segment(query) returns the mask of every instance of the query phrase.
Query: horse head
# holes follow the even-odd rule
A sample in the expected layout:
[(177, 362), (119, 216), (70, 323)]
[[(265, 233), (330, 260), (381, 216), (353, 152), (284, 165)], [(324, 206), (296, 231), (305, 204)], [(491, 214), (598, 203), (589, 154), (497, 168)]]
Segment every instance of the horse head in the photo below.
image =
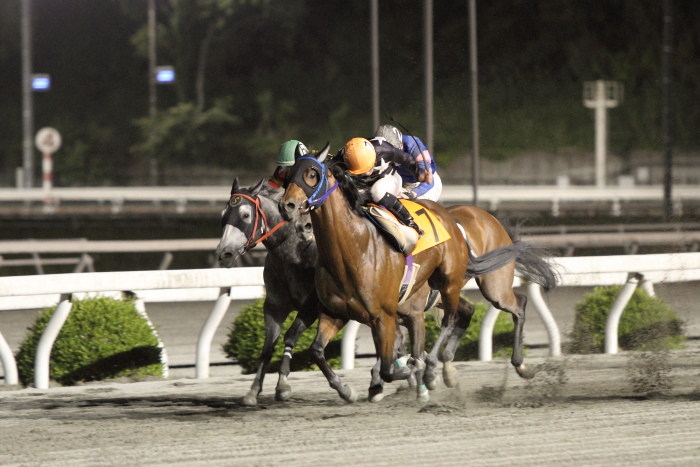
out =
[(306, 227), (307, 223), (301, 224), (299, 219), (307, 214), (317, 206), (321, 206), (327, 195), (338, 185), (336, 184), (329, 188), (329, 176), (325, 163), (331, 145), (327, 143), (323, 150), (318, 153), (306, 155), (297, 159), (291, 169), (287, 177), (287, 184), (285, 192), (279, 203), (279, 210), (284, 220), (295, 223), (298, 232)]
[(241, 189), (238, 185), (238, 180), (236, 176), (232, 186), (230, 198), (221, 215), (223, 233), (216, 251), (218, 262), (221, 267), (232, 267), (237, 259), (256, 244), (264, 233), (268, 229), (266, 216), (260, 205), (258, 195), (264, 183), (264, 179), (250, 189)]

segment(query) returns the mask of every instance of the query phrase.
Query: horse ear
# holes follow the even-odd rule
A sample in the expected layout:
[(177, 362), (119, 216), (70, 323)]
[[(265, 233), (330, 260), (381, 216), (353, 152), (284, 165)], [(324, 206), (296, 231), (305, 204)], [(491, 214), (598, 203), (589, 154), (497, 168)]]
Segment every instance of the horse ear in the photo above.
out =
[(320, 163), (323, 163), (328, 155), (330, 148), (330, 144), (328, 141), (326, 145), (324, 148), (319, 154), (316, 158)]
[(265, 181), (264, 177), (260, 182), (251, 189), (251, 194), (254, 196), (256, 196), (262, 188)]
[(232, 195), (238, 191), (238, 177), (235, 177), (233, 183), (231, 190), (231, 195)]

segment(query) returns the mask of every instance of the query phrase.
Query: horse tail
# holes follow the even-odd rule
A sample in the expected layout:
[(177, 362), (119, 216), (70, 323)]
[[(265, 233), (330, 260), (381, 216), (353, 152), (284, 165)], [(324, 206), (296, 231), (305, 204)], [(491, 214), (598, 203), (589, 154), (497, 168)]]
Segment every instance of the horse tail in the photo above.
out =
[(515, 260), (515, 270), (527, 280), (538, 284), (548, 291), (554, 288), (559, 281), (559, 275), (555, 268), (543, 258), (553, 255), (550, 250), (521, 240), (517, 228), (509, 228), (506, 223), (500, 222), (512, 240), (513, 244), (500, 247), (485, 253), (478, 257), (473, 254), (473, 250), (467, 238), (469, 254), (468, 260), (467, 277), (477, 277), (497, 270)]

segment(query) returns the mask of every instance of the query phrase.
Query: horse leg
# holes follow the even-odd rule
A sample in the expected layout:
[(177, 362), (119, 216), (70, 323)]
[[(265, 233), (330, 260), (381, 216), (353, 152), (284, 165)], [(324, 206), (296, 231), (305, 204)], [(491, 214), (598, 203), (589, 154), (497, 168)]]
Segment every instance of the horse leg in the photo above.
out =
[(331, 388), (335, 389), (343, 400), (347, 402), (355, 402), (357, 399), (357, 393), (352, 387), (343, 384), (338, 376), (332, 370), (325, 359), (324, 350), (327, 345), (331, 340), (347, 322), (348, 320), (334, 319), (322, 312), (319, 319), (318, 331), (314, 342), (310, 348), (312, 358), (327, 379)]
[(523, 363), (523, 355), (522, 351), (523, 341), (523, 329), (525, 321), (525, 313), (527, 302), (527, 296), (519, 293), (515, 293), (512, 288), (512, 273), (509, 275), (502, 274), (499, 276), (493, 276), (499, 272), (497, 271), (490, 275), (486, 275), (480, 278), (477, 282), (482, 293), (487, 300), (500, 310), (505, 311), (511, 314), (514, 324), (514, 333), (513, 350), (511, 362), (519, 376), (528, 379), (534, 377), (535, 373), (530, 367)]
[(265, 329), (265, 339), (257, 372), (250, 389), (247, 394), (243, 397), (241, 402), (243, 406), (255, 407), (257, 404), (257, 395), (261, 392), (266, 371), (271, 359), (278, 339), (281, 332), (281, 326), (287, 315), (278, 315), (274, 316), (268, 313), (264, 313)]
[(411, 353), (412, 357), (411, 362), (414, 368), (414, 375), (416, 382), (417, 399), (421, 402), (428, 402), (430, 399), (428, 389), (423, 380), (426, 367), (426, 365), (422, 358), (424, 354), (425, 332), (424, 312), (421, 310), (415, 313), (412, 313), (405, 323), (411, 336)]
[[(383, 389), (384, 387), (384, 382), (381, 377), (380, 370), (381, 361), (378, 358), (371, 370), (371, 380), (369, 389), (368, 402), (380, 402), (384, 397)], [(406, 355), (406, 351), (403, 340), (403, 335), (399, 329), (397, 329), (396, 336), (394, 354), (398, 365), (404, 365), (408, 359)]]
[(452, 364), (458, 346), (462, 337), (466, 331), (470, 323), (474, 313), (474, 306), (465, 299), (460, 297), (460, 300), (457, 312), (457, 319), (454, 328), (442, 353), (443, 369), (443, 379), (446, 386), (453, 389), (457, 384), (456, 375), (456, 371)]
[(424, 371), (423, 378), (424, 382), (429, 390), (434, 390), (436, 387), (437, 374), (435, 370), (438, 364), (438, 354), (446, 339), (451, 335), (456, 323), (455, 317), (445, 313), (441, 325), (440, 332), (430, 352), (425, 355), (425, 359), (426, 367)]
[(507, 309), (512, 315), (515, 327), (513, 348), (513, 352), (511, 362), (520, 376), (527, 379), (532, 379), (535, 375), (535, 371), (523, 362), (523, 355), (522, 351), (523, 343), (523, 330), (525, 319), (525, 311), (527, 303), (527, 296), (523, 294), (515, 293), (517, 300), (517, 309), (513, 311)]
[(287, 401), (291, 396), (291, 387), (288, 383), (287, 378), (291, 370), (292, 351), (301, 334), (313, 324), (318, 317), (318, 312), (316, 307), (305, 306), (298, 313), (294, 322), (285, 334), (284, 339), (284, 351), (281, 362), (278, 381), (275, 394), (275, 400), (280, 401)]
[(372, 323), (372, 333), (376, 351), (380, 360), (380, 375), (383, 381), (388, 382), (392, 382), (396, 380), (406, 380), (410, 378), (413, 372), (412, 366), (402, 364), (402, 360), (395, 359), (395, 351), (396, 333), (398, 329), (396, 315), (390, 315), (384, 312), (380, 318)]

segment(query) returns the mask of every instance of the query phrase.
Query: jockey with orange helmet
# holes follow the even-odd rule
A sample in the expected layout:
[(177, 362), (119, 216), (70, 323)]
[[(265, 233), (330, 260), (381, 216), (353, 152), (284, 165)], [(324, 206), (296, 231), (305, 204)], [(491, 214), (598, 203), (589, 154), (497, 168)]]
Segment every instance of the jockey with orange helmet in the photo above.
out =
[(279, 151), (277, 161), (278, 166), (273, 174), (269, 179), (268, 184), (275, 188), (279, 188), (283, 186), (287, 175), (290, 169), (294, 164), (297, 158), (310, 153), (303, 143), (297, 140), (290, 140), (282, 144)]
[[(417, 165), (414, 159), (407, 153), (391, 145), (383, 138), (377, 138), (370, 140), (362, 138), (353, 138), (341, 149), (339, 156), (343, 157), (350, 173), (369, 186), (369, 192), (373, 201), (385, 207), (397, 217), (403, 224), (413, 228), (422, 236), (423, 232), (406, 209), (397, 199), (401, 192), (402, 186), (402, 180), (397, 171), (397, 165), (415, 174), (417, 169)], [(419, 179), (424, 179), (425, 173), (416, 174)]]

